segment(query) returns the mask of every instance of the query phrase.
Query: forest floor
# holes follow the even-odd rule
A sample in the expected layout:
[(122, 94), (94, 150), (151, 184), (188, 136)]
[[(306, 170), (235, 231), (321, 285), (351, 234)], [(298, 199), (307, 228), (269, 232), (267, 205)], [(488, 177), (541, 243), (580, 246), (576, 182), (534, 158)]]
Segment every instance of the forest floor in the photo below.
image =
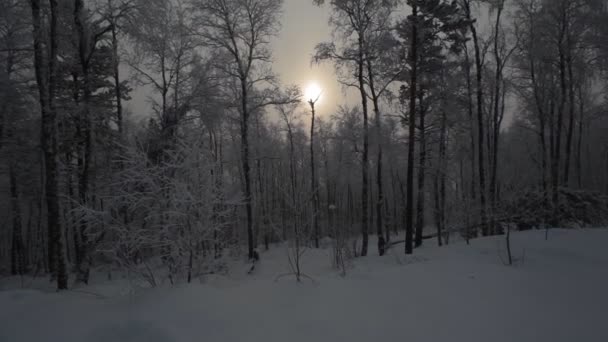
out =
[(471, 342), (608, 341), (608, 229), (567, 230), (550, 230), (547, 242), (543, 230), (511, 234), (515, 265), (507, 267), (504, 236), (472, 240), (469, 247), (463, 241), (439, 248), (430, 240), (412, 256), (403, 256), (403, 244), (396, 246), (384, 257), (377, 256), (374, 240), (370, 241), (370, 256), (354, 260), (343, 278), (331, 265), (331, 248), (307, 251), (304, 255), (302, 270), (308, 277), (298, 284), (293, 277), (276, 277), (289, 271), (285, 246), (276, 246), (261, 254), (261, 260), (252, 275), (247, 275), (248, 265), (234, 262), (228, 275), (198, 279), (190, 284), (134, 290), (124, 281), (93, 281), (94, 285), (60, 293), (52, 291), (51, 286), (30, 282), (29, 289), (7, 289), (18, 280), (2, 280), (0, 295), (0, 342), (31, 341), (93, 342), (246, 341), (283, 342), (310, 341), (464, 341)]

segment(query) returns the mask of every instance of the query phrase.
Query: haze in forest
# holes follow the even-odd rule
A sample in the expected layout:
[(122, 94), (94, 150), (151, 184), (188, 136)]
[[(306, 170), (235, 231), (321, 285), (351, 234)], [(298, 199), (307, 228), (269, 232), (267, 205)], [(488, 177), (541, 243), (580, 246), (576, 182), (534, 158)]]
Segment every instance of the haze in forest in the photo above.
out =
[(589, 341), (608, 341), (604, 322), (608, 291), (608, 0), (0, 0), (0, 341), (343, 341)]

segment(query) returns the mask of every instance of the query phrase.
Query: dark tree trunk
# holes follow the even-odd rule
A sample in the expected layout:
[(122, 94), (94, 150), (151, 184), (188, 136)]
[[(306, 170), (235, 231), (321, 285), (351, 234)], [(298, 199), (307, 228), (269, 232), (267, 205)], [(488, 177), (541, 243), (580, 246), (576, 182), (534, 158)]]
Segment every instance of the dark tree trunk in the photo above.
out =
[(417, 49), (418, 41), (417, 24), (418, 8), (415, 2), (412, 7), (412, 32), (410, 57), (411, 69), (409, 115), (408, 157), (407, 174), (407, 197), (406, 220), (405, 251), (406, 254), (412, 254), (413, 250), (413, 236), (414, 222), (413, 218), (414, 202), (413, 190), (414, 180), (414, 165), (415, 137), (415, 119), (416, 107), (417, 85), (417, 68), (418, 56)]
[[(606, 170), (606, 174), (608, 174), (608, 149), (606, 149), (606, 164), (605, 166)], [(608, 176), (605, 180), (605, 194), (607, 194), (608, 196)]]
[[(548, 168), (546, 127), (547, 123), (546, 113), (544, 108), (545, 104), (544, 99), (541, 99), (539, 91), (539, 86), (537, 82), (535, 61), (530, 53), (529, 58), (530, 75), (532, 83), (534, 97), (536, 105), (536, 110), (539, 123), (539, 133), (541, 153), (541, 186), (543, 193), (543, 203), (544, 209), (547, 209), (549, 201), (548, 194), (547, 172)], [(552, 111), (550, 108), (549, 112), (552, 116)], [(543, 221), (545, 221), (545, 217), (543, 217)], [(552, 159), (552, 152), (551, 157)]]
[(368, 191), (369, 171), (368, 148), (369, 148), (368, 125), (368, 119), (367, 96), (365, 88), (364, 71), (364, 47), (363, 33), (360, 32), (358, 42), (358, 85), (360, 92), (362, 105), (363, 119), (363, 141), (362, 164), (362, 190), (361, 199), (362, 203), (361, 216), (361, 229), (362, 237), (361, 256), (366, 256), (368, 249), (368, 231), (369, 225), (368, 214), (368, 199), (369, 195)]
[[(332, 181), (330, 177), (329, 161), (328, 154), (327, 145), (325, 145), (324, 152), (324, 167), (326, 183), (325, 189), (326, 191), (326, 200), (325, 204), (327, 220), (326, 227), (330, 227), (328, 231), (333, 231), (331, 230), (336, 228), (331, 226), (333, 223), (330, 218), (332, 218), (332, 210), (330, 206), (336, 205), (336, 199), (335, 192), (332, 198), (332, 191), (333, 187), (332, 185)], [(324, 142), (327, 144), (327, 141)], [(327, 231), (324, 233), (327, 234)]]
[(422, 238), (425, 222), (425, 188), (426, 166), (426, 130), (425, 115), (426, 109), (423, 104), (423, 89), (420, 89), (418, 94), (419, 98), (419, 125), (420, 123), (419, 131), (419, 166), (417, 176), (417, 202), (415, 236), (415, 247), (418, 247), (422, 245), (423, 238)]
[[(55, 70), (57, 51), (57, 33), (58, 5), (57, 0), (49, 0), (50, 6), (50, 15), (49, 22), (50, 26), (49, 45), (44, 44), (45, 35), (42, 26), (42, 17), (40, 0), (31, 0), (34, 47), (34, 56), (36, 79), (38, 87), (42, 119), (41, 146), (44, 154), (45, 174), (45, 186), (47, 210), (47, 227), (49, 234), (48, 260), (51, 271), (56, 275), (58, 290), (67, 289), (68, 279), (62, 237), (62, 229), (59, 218), (60, 214), (58, 190), (57, 141), (56, 120), (56, 110), (53, 102), (56, 83)], [(50, 46), (50, 50), (46, 50), (46, 46)]]
[(475, 201), (477, 196), (477, 190), (476, 183), (477, 185), (476, 172), (476, 153), (475, 138), (476, 134), (474, 126), (474, 110), (472, 85), (471, 76), (471, 64), (466, 43), (464, 47), (465, 55), (465, 68), (467, 88), (467, 104), (470, 133), (470, 167), (471, 171), (470, 188), (470, 195), (472, 200)]
[(446, 166), (447, 162), (446, 158), (447, 140), (446, 142), (447, 134), (447, 116), (445, 110), (442, 109), (441, 116), (439, 149), (438, 164), (438, 168), (436, 172), (435, 184), (436, 202), (436, 210), (438, 211), (437, 218), (437, 231), (438, 245), (442, 246), (442, 235), (445, 228), (445, 224), (446, 220), (445, 215), (446, 191), (446, 174), (447, 170)]
[[(5, 117), (8, 112), (9, 108), (10, 100), (10, 93), (5, 91), (0, 100), (0, 150), (2, 149), (4, 141), (5, 127)], [(13, 52), (9, 50), (7, 53), (5, 61), (6, 68), (5, 69), (6, 73), (4, 76), (8, 80), (10, 80), (15, 60), (15, 56)]]
[(577, 152), (576, 165), (577, 179), (577, 184), (579, 189), (583, 188), (582, 187), (582, 147), (583, 135), (584, 113), (584, 101), (582, 87), (583, 87), (581, 83), (578, 90), (579, 94), (579, 116), (578, 129)]
[(319, 248), (319, 228), (318, 215), (320, 214), (319, 209), (319, 190), (317, 185), (315, 164), (314, 153), (314, 140), (315, 118), (316, 113), (315, 110), (315, 104), (316, 98), (313, 102), (312, 98), (309, 102), (311, 109), (312, 114), (311, 121), (310, 138), (311, 178), (311, 215), (313, 232), (314, 236), (313, 235), (314, 244), (315, 248)]
[(243, 169), (245, 197), (246, 217), (248, 249), (248, 256), (250, 260), (254, 260), (254, 249), (255, 249), (253, 233), (253, 218), (251, 198), (251, 184), (250, 173), (249, 154), (248, 131), (248, 125), (249, 113), (248, 111), (247, 78), (241, 78), (241, 110), (241, 160)]
[(548, 208), (548, 198), (547, 175), (547, 151), (546, 140), (545, 125), (545, 121), (542, 115), (543, 114), (539, 114), (540, 130), (539, 135), (540, 139), (541, 157), (541, 187), (543, 194), (543, 201), (544, 209)]
[(116, 102), (116, 121), (119, 135), (122, 139), (123, 136), (123, 124), (122, 101), (122, 90), (120, 84), (120, 74), (119, 69), (120, 61), (118, 53), (118, 44), (116, 24), (113, 22), (111, 27), (112, 41), (113, 72), (114, 84), (114, 94)]
[[(82, 207), (87, 206), (87, 197), (89, 189), (89, 171), (92, 158), (92, 121), (90, 115), (90, 109), (91, 95), (89, 69), (89, 61), (90, 57), (93, 52), (95, 42), (90, 42), (86, 32), (83, 21), (84, 13), (84, 5), (83, 0), (74, 0), (74, 23), (77, 30), (79, 43), (78, 46), (80, 67), (83, 77), (83, 107), (80, 131), (83, 145), (79, 161), (79, 172), (78, 186), (79, 202)], [(80, 247), (76, 252), (76, 259), (77, 281), (87, 284), (89, 276), (90, 261), (89, 251), (90, 247), (86, 232), (87, 228), (87, 221), (82, 219), (79, 226), (80, 232)]]
[[(438, 165), (434, 173), (433, 182), (433, 188), (434, 210), (434, 215), (437, 232), (438, 246), (442, 246), (442, 224), (440, 216), (441, 207), (440, 209), (439, 178), (440, 178)], [(439, 163), (439, 159), (437, 162)]]
[(559, 197), (560, 173), (559, 171), (560, 167), (562, 128), (563, 124), (563, 117), (567, 95), (565, 55), (563, 45), (565, 26), (565, 13), (562, 13), (563, 19), (561, 30), (558, 49), (559, 55), (559, 66), (560, 88), (560, 102), (558, 108), (557, 121), (555, 129), (555, 143), (553, 153), (554, 157), (552, 161), (552, 186), (553, 224), (556, 228), (560, 223)]
[(19, 204), (19, 198), (17, 186), (17, 182), (15, 172), (14, 165), (9, 165), (9, 172), (11, 202), (12, 225), (13, 225), (12, 234), (11, 263), (11, 275), (22, 275), (25, 271), (25, 251), (23, 239), (22, 228), (21, 212)]
[(254, 236), (255, 246), (258, 243), (260, 234), (264, 235), (265, 227), (265, 214), (263, 188), (264, 183), (262, 173), (262, 162), (260, 150), (259, 148), (261, 139), (260, 119), (260, 115), (255, 115), (255, 124), (256, 138), (254, 146), (255, 150), (255, 177), (253, 186), (256, 197), (254, 215)]
[(34, 227), (34, 205), (35, 203), (33, 199), (29, 201), (28, 215), (28, 219), (26, 235), (27, 242), (24, 243), (25, 247), (25, 252), (24, 256), (25, 260), (25, 271), (28, 271), (32, 264), (32, 261), (35, 260), (34, 256), (36, 245), (36, 233)]
[[(476, 77), (477, 116), (478, 134), (478, 161), (480, 205), (480, 224), (483, 236), (488, 235), (486, 204), (485, 164), (484, 139), (483, 88), (483, 83), (482, 78), (483, 72), (483, 68), (481, 56), (480, 45), (476, 29), (473, 22), (469, 27), (472, 33), (475, 51)], [(466, 10), (470, 18), (470, 7)]]
[(575, 105), (574, 77), (573, 74), (573, 63), (571, 54), (570, 50), (566, 61), (568, 72), (568, 78), (569, 82), (568, 89), (569, 113), (569, 119), (567, 133), (566, 150), (564, 170), (564, 175), (563, 182), (564, 186), (569, 187), (570, 175), (571, 154), (573, 137), (574, 129)]
[[(392, 196), (392, 229), (396, 236), (398, 232), (399, 223), (400, 219), (399, 213), (400, 213), (399, 209), (401, 205), (399, 199), (399, 182), (391, 166), (391, 174)], [(386, 243), (390, 243), (390, 233), (387, 227), (386, 236)]]
[[(494, 106), (493, 111), (493, 124), (492, 145), (490, 179), (490, 193), (491, 209), (493, 213), (497, 210), (497, 170), (499, 145), (499, 140), (501, 120), (500, 100), (501, 98), (501, 86), (503, 70), (502, 69), (503, 63), (499, 49), (500, 25), (504, 2), (501, 0), (498, 5), (495, 24), (494, 45), (494, 56), (496, 64), (494, 84), (494, 98), (493, 102)], [(492, 233), (496, 233), (496, 227), (493, 221), (491, 227)]]
[(379, 105), (379, 96), (376, 91), (374, 83), (374, 75), (371, 62), (368, 58), (367, 63), (367, 67), (369, 83), (374, 110), (375, 120), (377, 154), (377, 167), (376, 178), (377, 192), (376, 215), (376, 227), (378, 250), (380, 256), (384, 255), (386, 242), (383, 233), (383, 213), (384, 195), (382, 171), (383, 165), (382, 134), (381, 116)]
[(291, 202), (292, 211), (294, 214), (292, 218), (294, 237), (296, 246), (299, 247), (299, 236), (300, 232), (299, 227), (299, 215), (297, 197), (297, 191), (295, 164), (295, 154), (294, 139), (292, 130), (289, 122), (287, 122), (288, 129), (289, 147), (289, 156), (290, 164), (289, 162), (290, 174)]

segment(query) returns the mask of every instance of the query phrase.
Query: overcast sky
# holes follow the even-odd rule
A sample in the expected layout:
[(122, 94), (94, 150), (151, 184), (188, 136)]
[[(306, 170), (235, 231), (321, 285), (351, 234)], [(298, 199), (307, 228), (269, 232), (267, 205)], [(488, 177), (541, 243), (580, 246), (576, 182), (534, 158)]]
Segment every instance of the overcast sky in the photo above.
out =
[[(281, 26), (280, 32), (272, 44), (274, 61), (273, 66), (274, 71), (280, 76), (281, 82), (285, 85), (297, 85), (305, 89), (311, 82), (315, 82), (323, 91), (322, 97), (317, 106), (319, 116), (323, 116), (334, 113), (338, 105), (342, 104), (346, 101), (342, 88), (336, 80), (333, 66), (329, 62), (322, 65), (311, 65), (311, 59), (313, 55), (315, 44), (331, 39), (331, 29), (328, 24), (329, 14), (329, 9), (327, 5), (320, 7), (313, 5), (312, 0), (284, 0), (283, 13), (280, 18)], [(141, 86), (133, 92), (130, 107), (134, 114), (138, 117), (143, 114), (148, 113), (150, 109), (146, 99), (149, 94), (149, 90)], [(351, 93), (348, 98), (350, 104), (357, 104), (356, 97)]]
[[(338, 105), (343, 103), (344, 94), (342, 88), (336, 80), (333, 66), (329, 62), (322, 65), (311, 65), (311, 59), (314, 53), (314, 48), (317, 43), (330, 40), (331, 36), (331, 29), (328, 24), (329, 14), (329, 9), (327, 5), (320, 7), (313, 5), (312, 0), (285, 0), (284, 11), (281, 22), (282, 26), (280, 34), (273, 46), (275, 59), (274, 70), (280, 75), (283, 84), (296, 84), (305, 89), (310, 82), (316, 82), (323, 91), (323, 97), (318, 106), (319, 115), (323, 116), (329, 113), (333, 113)], [(352, 96), (349, 96), (350, 102), (353, 102)]]
[[(333, 66), (327, 62), (321, 65), (311, 65), (311, 59), (314, 53), (314, 47), (318, 43), (330, 40), (332, 31), (328, 24), (329, 14), (329, 4), (320, 7), (314, 5), (312, 0), (284, 0), (283, 12), (280, 18), (281, 26), (279, 34), (272, 43), (274, 60), (273, 67), (284, 85), (299, 85), (304, 91), (311, 82), (316, 83), (323, 91), (322, 99), (317, 106), (319, 116), (333, 115), (339, 105), (345, 104), (354, 105), (359, 105), (357, 93), (351, 89), (346, 96), (344, 90), (337, 80)], [(147, 114), (150, 110), (146, 100), (149, 90), (141, 86), (132, 93), (133, 99), (130, 103), (131, 110), (138, 116)], [(510, 124), (512, 113), (508, 113), (505, 122), (506, 126)], [(487, 17), (480, 20), (483, 29)], [(513, 107), (509, 104), (507, 112), (511, 112)]]

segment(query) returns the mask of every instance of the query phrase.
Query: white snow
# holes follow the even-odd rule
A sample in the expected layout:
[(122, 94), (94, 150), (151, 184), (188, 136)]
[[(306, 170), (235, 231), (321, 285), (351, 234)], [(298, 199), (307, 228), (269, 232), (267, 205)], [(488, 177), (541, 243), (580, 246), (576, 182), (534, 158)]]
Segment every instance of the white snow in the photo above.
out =
[(303, 271), (315, 280), (297, 284), (290, 276), (276, 280), (277, 276), (288, 271), (285, 247), (276, 247), (261, 255), (262, 261), (254, 275), (246, 275), (246, 264), (236, 265), (229, 276), (210, 278), (187, 285), (141, 290), (134, 294), (119, 294), (126, 283), (119, 281), (108, 282), (73, 291), (58, 293), (42, 289), (0, 290), (0, 342), (35, 341), (89, 342), (134, 341), (150, 342), (181, 341), (311, 341), (471, 341), (519, 341), (565, 341), (608, 342), (608, 230), (591, 230), (552, 230), (548, 241), (544, 241), (544, 232), (536, 231), (512, 234), (512, 243), (516, 266), (504, 266), (504, 237), (472, 240), (470, 247), (461, 242), (439, 249), (431, 240), (412, 257), (403, 257), (402, 244), (395, 247), (387, 256), (378, 257), (372, 247), (370, 257), (356, 259), (344, 279), (330, 267), (330, 250), (309, 250), (304, 256)]

